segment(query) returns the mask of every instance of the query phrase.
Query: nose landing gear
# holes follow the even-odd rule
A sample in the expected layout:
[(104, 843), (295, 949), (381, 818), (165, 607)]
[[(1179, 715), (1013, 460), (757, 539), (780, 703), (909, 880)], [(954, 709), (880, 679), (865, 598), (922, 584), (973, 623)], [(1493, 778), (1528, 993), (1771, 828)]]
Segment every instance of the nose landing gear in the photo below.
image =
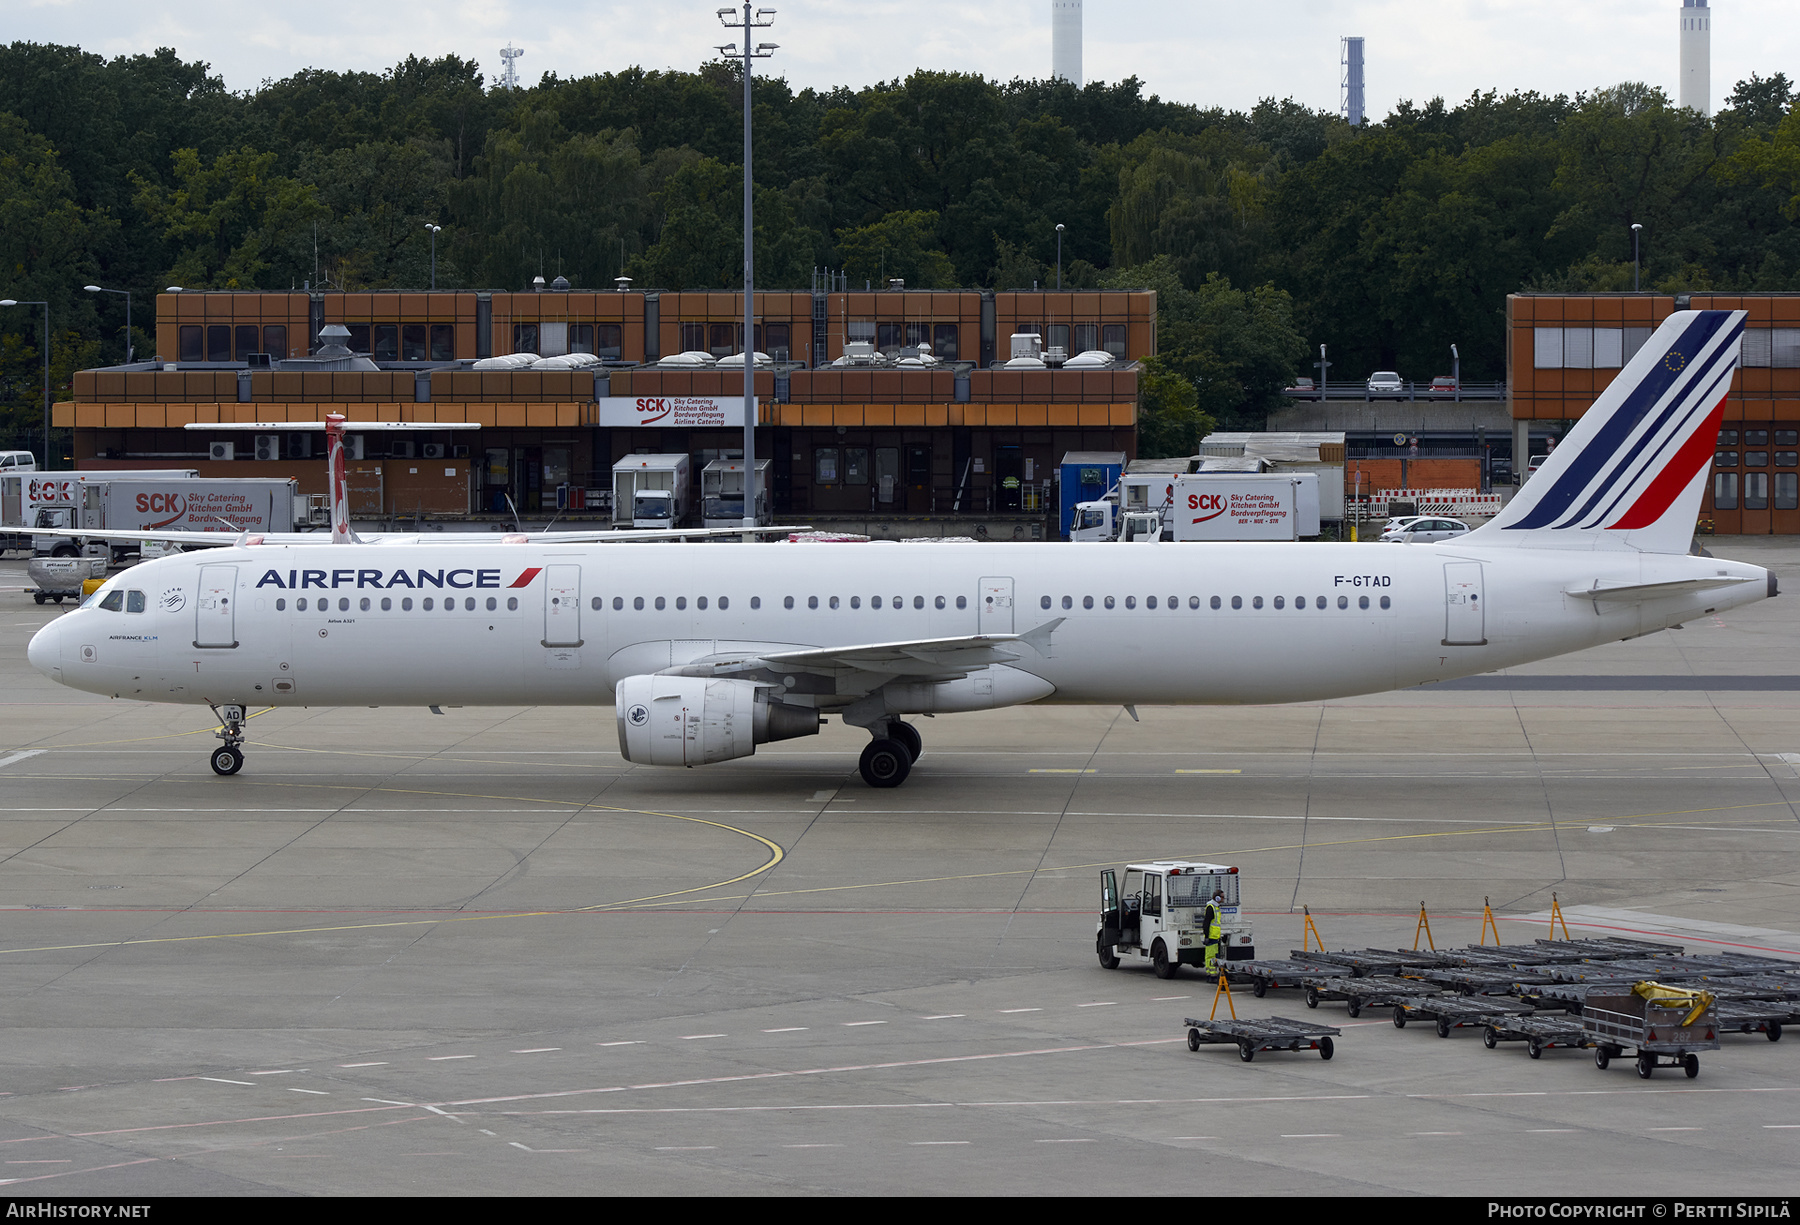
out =
[(211, 753), (210, 764), (214, 772), (221, 776), (235, 775), (244, 764), (244, 755), (240, 747), (244, 741), (243, 726), (245, 717), (244, 708), (238, 705), (215, 705), (211, 707), (222, 728), (216, 734), (224, 743)]

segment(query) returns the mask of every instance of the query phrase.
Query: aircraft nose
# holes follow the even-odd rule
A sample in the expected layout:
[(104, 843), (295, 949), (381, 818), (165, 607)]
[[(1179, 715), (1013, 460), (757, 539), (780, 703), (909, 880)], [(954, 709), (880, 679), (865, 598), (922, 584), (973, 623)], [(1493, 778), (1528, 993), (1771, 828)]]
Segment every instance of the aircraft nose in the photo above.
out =
[(33, 635), (28, 646), (28, 661), (33, 668), (54, 680), (60, 680), (62, 626), (60, 617), (43, 627)]

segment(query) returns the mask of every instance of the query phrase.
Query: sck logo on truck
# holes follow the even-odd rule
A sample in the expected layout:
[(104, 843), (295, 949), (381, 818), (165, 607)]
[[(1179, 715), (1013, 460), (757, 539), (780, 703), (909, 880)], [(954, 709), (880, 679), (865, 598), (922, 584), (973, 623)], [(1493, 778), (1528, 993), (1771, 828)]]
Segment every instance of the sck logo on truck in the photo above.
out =
[(1211, 512), (1199, 515), (1191, 521), (1195, 524), (1205, 522), (1224, 513), (1227, 508), (1224, 495), (1216, 494), (1189, 494), (1187, 501), (1189, 510)]
[(179, 515), (183, 513), (185, 508), (183, 497), (180, 493), (160, 492), (158, 493), (138, 493), (136, 500), (136, 508), (139, 513), (172, 513)]

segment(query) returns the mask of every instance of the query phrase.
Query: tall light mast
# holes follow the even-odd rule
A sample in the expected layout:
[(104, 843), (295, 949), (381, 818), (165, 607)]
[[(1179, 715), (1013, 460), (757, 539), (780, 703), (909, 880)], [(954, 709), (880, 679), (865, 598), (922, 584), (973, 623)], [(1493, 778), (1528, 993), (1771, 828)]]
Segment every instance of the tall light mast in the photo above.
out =
[(1679, 106), (1711, 116), (1710, 66), (1710, 9), (1708, 0), (1683, 0), (1680, 21), (1680, 73), (1678, 95)]

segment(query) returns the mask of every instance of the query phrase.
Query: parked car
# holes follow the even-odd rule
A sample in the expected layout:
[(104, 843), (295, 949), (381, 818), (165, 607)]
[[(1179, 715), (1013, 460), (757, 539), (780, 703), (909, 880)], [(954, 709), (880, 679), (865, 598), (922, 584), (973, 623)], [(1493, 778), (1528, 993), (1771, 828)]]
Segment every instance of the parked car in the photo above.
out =
[(1384, 531), (1379, 540), (1394, 543), (1421, 543), (1448, 540), (1468, 533), (1471, 529), (1464, 521), (1436, 516), (1421, 516), (1400, 527)]
[(1313, 379), (1306, 377), (1299, 377), (1293, 380), (1293, 384), (1283, 389), (1284, 394), (1310, 396), (1318, 393)]
[(1510, 484), (1514, 483), (1515, 475), (1511, 460), (1506, 458), (1494, 458), (1489, 460), (1489, 478), (1491, 483)]
[(1403, 392), (1405, 384), (1397, 372), (1387, 371), (1377, 371), (1368, 378), (1366, 387), (1369, 393), (1386, 394), (1397, 394)]
[(1547, 455), (1537, 455), (1530, 458), (1527, 469), (1526, 474), (1527, 479), (1537, 471), (1546, 461), (1550, 457)]
[(1435, 376), (1432, 381), (1430, 389), (1431, 394), (1455, 394), (1458, 390), (1458, 382), (1453, 376)]

